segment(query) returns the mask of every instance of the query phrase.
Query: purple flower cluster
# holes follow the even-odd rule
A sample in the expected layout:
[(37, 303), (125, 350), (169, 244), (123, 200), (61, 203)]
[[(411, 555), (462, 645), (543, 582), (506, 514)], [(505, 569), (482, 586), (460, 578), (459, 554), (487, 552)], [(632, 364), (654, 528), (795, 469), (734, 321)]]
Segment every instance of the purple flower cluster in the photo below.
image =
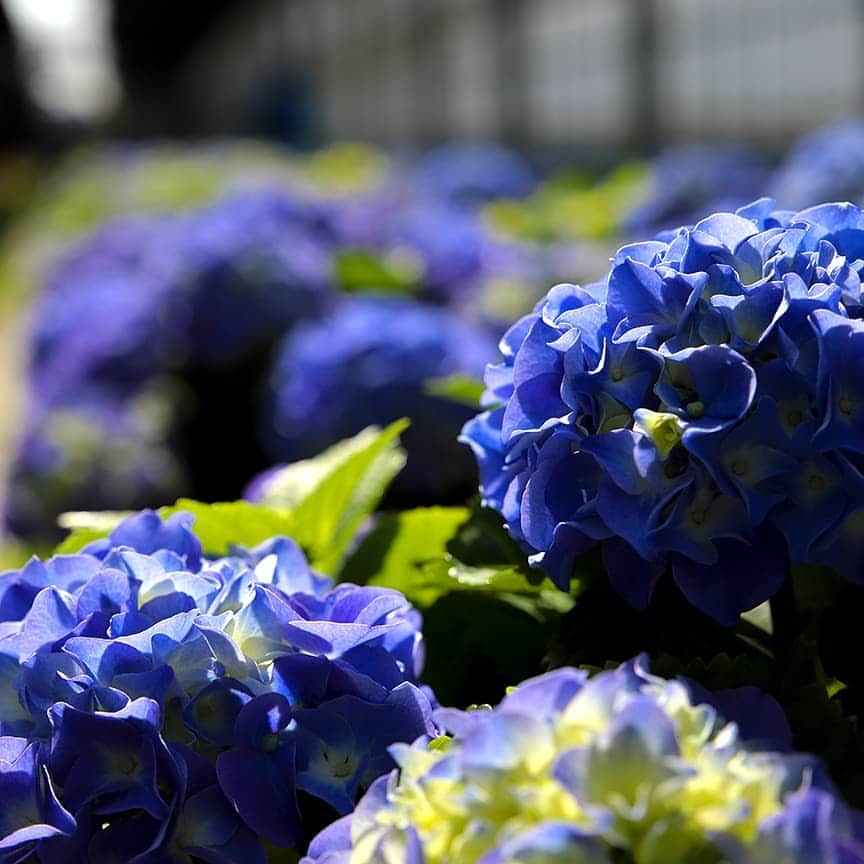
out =
[(559, 285), (502, 339), (503, 362), (487, 370), (487, 411), (467, 424), (462, 435), (479, 459), (483, 500), (503, 514), (511, 533), (562, 588), (567, 588), (576, 557), (600, 543), (612, 583), (635, 606), (646, 606), (658, 577), (669, 568), (680, 588), (693, 604), (726, 624), (772, 595), (787, 577), (790, 561), (827, 564), (854, 581), (864, 578), (861, 536), (864, 523), (864, 328), (860, 282), (864, 256), (864, 213), (853, 205), (830, 204), (795, 213), (773, 211), (771, 200), (762, 200), (736, 212), (713, 215), (669, 238), (622, 247), (605, 281), (586, 287)]
[(42, 400), (50, 402), (66, 392), (101, 383), (124, 390), (182, 363), (224, 364), (305, 315), (315, 315), (325, 302), (330, 273), (325, 237), (314, 237), (304, 226), (313, 217), (290, 196), (267, 188), (230, 196), (202, 210), (170, 216), (132, 219), (110, 224), (60, 259), (48, 277), (34, 313), (33, 355), (33, 387)]
[(398, 592), (387, 589), (338, 585), (312, 572), (297, 545), (283, 537), (220, 559), (206, 559), (186, 513), (163, 520), (150, 510), (123, 521), (106, 540), (94, 542), (76, 555), (61, 555), (0, 575), (0, 860), (56, 862), (175, 862), (193, 859), (221, 864), (265, 862), (262, 839), (278, 847), (298, 848), (317, 826), (309, 812), (348, 813), (363, 790), (393, 765), (387, 747), (432, 732), (430, 699), (415, 683), (423, 660), (419, 615)]

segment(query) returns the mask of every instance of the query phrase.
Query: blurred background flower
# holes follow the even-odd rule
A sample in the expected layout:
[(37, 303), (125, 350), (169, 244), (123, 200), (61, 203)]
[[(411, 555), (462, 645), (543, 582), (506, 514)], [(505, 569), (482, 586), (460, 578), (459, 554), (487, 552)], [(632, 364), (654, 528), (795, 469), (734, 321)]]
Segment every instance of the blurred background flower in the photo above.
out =
[[(588, 283), (600, 277), (620, 242), (696, 222), (709, 210), (737, 207), (769, 191), (793, 210), (837, 196), (858, 200), (858, 74), (855, 64), (803, 75), (787, 45), (801, 38), (811, 51), (854, 57), (864, 12), (848, 0), (834, 0), (816, 30), (803, 0), (783, 4), (783, 33), (765, 25), (776, 16), (776, 0), (720, 8), (706, 3), (589, 0), (566, 8), (549, 0), (474, 0), (467, 4), (395, 4), (374, 0), (367, 19), (342, 0), (287, 0), (274, 4), (192, 0), (179, 13), (162, 0), (139, 9), (113, 0), (70, 0), (62, 5), (6, 0), (0, 7), (0, 100), (6, 120), (0, 142), (0, 318), (5, 413), (0, 422), (0, 483), (7, 533), (49, 539), (56, 514), (87, 499), (92, 507), (157, 506), (183, 489), (201, 497), (236, 497), (256, 472), (399, 413), (416, 414), (409, 470), (399, 483), (406, 502), (446, 501), (457, 486), (441, 474), (437, 489), (415, 472), (464, 406), (419, 380), (437, 364), (406, 359), (385, 400), (373, 384), (345, 400), (348, 388), (360, 388), (390, 329), (364, 346), (363, 364), (339, 341), (357, 369), (353, 377), (309, 359), (316, 325), (335, 335), (366, 301), (358, 295), (390, 296), (402, 346), (410, 344), (420, 304), (451, 333), (466, 327), (475, 349), (447, 349), (446, 375), (478, 376), (479, 347), (528, 310), (557, 282)], [(321, 380), (303, 382), (316, 414), (284, 397), (313, 366)], [(454, 478), (467, 470), (464, 455), (445, 459)], [(344, 415), (321, 401), (336, 387)], [(758, 65), (771, 56), (771, 76)]]

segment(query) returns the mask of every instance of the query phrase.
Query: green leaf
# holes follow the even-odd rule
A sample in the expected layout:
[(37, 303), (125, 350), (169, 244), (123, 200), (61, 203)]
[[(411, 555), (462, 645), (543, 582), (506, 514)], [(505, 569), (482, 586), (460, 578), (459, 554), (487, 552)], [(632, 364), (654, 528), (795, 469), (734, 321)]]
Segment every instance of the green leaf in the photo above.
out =
[[(271, 506), (290, 508), (295, 508), (314, 493), (323, 481), (344, 467), (352, 458), (374, 446), (382, 434), (380, 427), (367, 427), (355, 436), (336, 443), (315, 457), (292, 463), (276, 471), (266, 480), (261, 497), (261, 503)], [(397, 451), (387, 458), (392, 460), (393, 466), (404, 460)]]
[(399, 420), (382, 430), (371, 427), (354, 438), (350, 453), (346, 452), (334, 460), (332, 470), (321, 474), (313, 488), (298, 501), (293, 511), (293, 538), (303, 546), (315, 568), (330, 575), (336, 574), (341, 566), (346, 552), (362, 523), (377, 507), (390, 483), (405, 464), (405, 453), (399, 445), (399, 435), (408, 425), (408, 420)]
[(430, 507), (380, 515), (374, 529), (370, 532), (347, 562), (340, 575), (340, 580), (363, 584), (371, 583), (396, 587), (398, 582), (416, 578), (412, 572), (445, 557), (447, 553), (447, 545), (468, 517), (469, 511), (465, 508)]
[(342, 250), (335, 255), (333, 267), (334, 280), (340, 289), (347, 293), (381, 292), (411, 296), (417, 293), (418, 284), (422, 276), (422, 264), (408, 252), (398, 251), (386, 255), (375, 251), (359, 248)]
[[(240, 501), (209, 504), (181, 497), (175, 504), (158, 509), (158, 513), (164, 518), (179, 512), (189, 512), (195, 517), (194, 532), (201, 541), (205, 553), (216, 556), (227, 554), (232, 545), (252, 547), (276, 535), (291, 535), (293, 524), (291, 512), (284, 508), (276, 508)], [(58, 520), (61, 527), (71, 528), (73, 532), (58, 545), (54, 554), (71, 554), (79, 551), (88, 543), (108, 536), (119, 523), (132, 513), (119, 511), (86, 512), (86, 511), (63, 513)]]
[[(450, 592), (491, 593), (533, 615), (541, 614), (539, 609), (566, 612), (572, 607), (572, 599), (539, 573), (524, 567), (524, 557), (519, 553), (516, 564), (494, 560), (509, 557), (510, 550), (482, 536), (472, 512), (466, 508), (431, 507), (381, 515), (377, 525), (346, 564), (340, 576), (341, 580), (399, 589), (418, 607), (427, 608)], [(475, 563), (467, 563), (452, 553), (457, 548), (468, 558), (474, 552)], [(485, 548), (486, 556), (477, 555), (480, 548)], [(490, 563), (481, 563), (478, 559), (484, 557)]]
[(189, 512), (196, 518), (192, 529), (200, 540), (205, 553), (214, 556), (229, 554), (231, 546), (253, 547), (272, 537), (280, 535), (293, 536), (293, 514), (287, 509), (270, 507), (241, 500), (239, 501), (208, 504), (189, 499), (179, 499), (174, 505), (162, 508), (158, 511), (163, 518), (178, 512)]
[[(357, 435), (330, 448), (318, 457), (288, 466), (269, 480), (262, 503), (239, 501), (209, 504), (182, 498), (173, 505), (158, 510), (164, 518), (182, 510), (195, 516), (194, 530), (207, 554), (226, 555), (232, 545), (252, 547), (275, 535), (290, 536), (303, 546), (313, 566), (325, 573), (337, 572), (347, 549), (362, 522), (378, 505), (388, 485), (405, 464), (405, 455), (398, 442), (398, 436), (409, 424), (402, 419), (382, 430), (371, 426)], [(78, 512), (64, 514), (60, 520), (61, 527), (72, 528), (72, 533), (57, 547), (56, 552), (74, 553), (91, 541), (107, 536), (129, 513), (124, 512)]]
[(430, 605), (446, 594), (459, 591), (492, 593), (533, 615), (538, 598), (543, 598), (546, 607), (546, 594), (562, 597), (562, 603), (557, 607), (566, 612), (572, 607), (572, 598), (561, 592), (546, 578), (527, 574), (519, 569), (502, 565), (493, 565), (478, 567), (467, 565), (448, 554), (444, 558), (404, 572), (402, 578), (395, 580), (396, 584), (378, 577), (373, 578), (369, 584), (395, 586), (417, 605), (422, 608)]
[(453, 556), (466, 564), (475, 566), (494, 565), (511, 565), (539, 579), (538, 572), (528, 566), (525, 553), (505, 529), (502, 518), (496, 511), (480, 505), (479, 499), (474, 499), (469, 505), (469, 517), (459, 528), (449, 544), (448, 549)]
[(432, 688), (443, 705), (466, 706), (473, 703), (497, 704), (505, 694), (507, 687), (547, 670), (545, 658), (548, 646), (549, 625), (508, 602), (492, 592), (449, 592), (423, 612), (423, 630), (426, 649), (426, 664), (422, 679)]
[(463, 404), (474, 409), (479, 409), (481, 397), (485, 389), (484, 383), (466, 374), (455, 373), (448, 376), (430, 379), (425, 382), (424, 389), (426, 393), (434, 397), (445, 398), (458, 403)]

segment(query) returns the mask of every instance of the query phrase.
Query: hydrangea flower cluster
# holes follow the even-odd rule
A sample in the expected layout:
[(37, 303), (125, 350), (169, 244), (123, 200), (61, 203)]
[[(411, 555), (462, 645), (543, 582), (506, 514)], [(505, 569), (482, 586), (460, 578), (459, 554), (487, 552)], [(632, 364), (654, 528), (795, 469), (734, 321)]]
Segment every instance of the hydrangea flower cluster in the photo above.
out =
[(405, 489), (443, 491), (459, 485), (466, 477), (468, 468), (455, 442), (459, 429), (472, 412), (466, 406), (429, 396), (424, 388), (429, 380), (459, 373), (479, 376), (495, 340), (486, 328), (463, 321), (449, 310), (395, 298), (366, 296), (345, 298), (322, 321), (301, 325), (285, 338), (271, 375), (273, 395), (272, 418), (266, 424), (278, 435), (272, 445), (274, 457), (291, 461), (313, 455), (316, 450), (353, 434), (368, 425), (389, 423), (405, 415), (414, 423), (404, 436), (409, 462), (397, 482)]
[(230, 195), (201, 210), (168, 216), (131, 219), (109, 224), (59, 260), (47, 279), (35, 311), (33, 389), (44, 399), (72, 388), (105, 381), (123, 389), (181, 363), (224, 363), (253, 348), (265, 335), (282, 331), (299, 317), (316, 314), (325, 304), (330, 275), (326, 238), (315, 238), (303, 226), (316, 217), (286, 193), (267, 187)]
[(436, 148), (421, 158), (416, 169), (419, 184), (428, 193), (448, 203), (465, 206), (474, 206), (500, 198), (523, 198), (531, 193), (537, 182), (535, 172), (525, 159), (517, 153), (499, 145), (488, 143), (452, 144)]
[[(194, 370), (213, 370), (241, 364), (304, 317), (320, 314), (332, 295), (328, 241), (300, 227), (311, 218), (293, 199), (270, 188), (233, 195), (199, 211), (170, 216), (130, 219), (107, 226), (62, 258), (50, 274), (34, 310), (28, 414), (17, 458), (7, 510), (7, 525), (25, 533), (51, 525), (58, 512), (79, 506), (82, 495), (93, 493), (84, 507), (124, 508), (170, 499), (172, 471), (152, 478), (153, 467), (177, 463), (175, 425), (183, 414), (181, 401), (189, 395), (176, 382)], [(82, 436), (54, 435), (53, 430), (70, 426), (102, 430), (102, 445), (125, 452), (124, 485), (112, 481), (85, 489), (87, 477), (106, 474), (106, 467)], [(128, 442), (150, 438), (147, 450), (126, 446)], [(36, 484), (46, 493), (34, 504), (30, 489)]]
[[(419, 615), (396, 590), (336, 585), (312, 571), (294, 541), (281, 537), (219, 559), (205, 559), (187, 513), (164, 519), (148, 510), (121, 522), (108, 539), (94, 542), (78, 554), (37, 560), (0, 577), (0, 857), (3, 861), (172, 862), (195, 860), (226, 864), (265, 862), (262, 838), (277, 847), (299, 848), (320, 824), (321, 807), (335, 815), (348, 813), (363, 790), (393, 765), (386, 747), (433, 732), (429, 697), (415, 682), (423, 660)], [(319, 812), (317, 824), (306, 814)]]
[[(6, 526), (25, 537), (50, 536), (56, 516), (88, 497), (85, 509), (127, 509), (172, 500), (171, 472), (154, 484), (150, 478), (154, 465), (185, 464), (189, 493), (208, 499), (237, 496), (241, 481), (265, 463), (266, 444), (251, 425), (238, 428), (232, 446), (250, 456), (234, 477), (209, 481), (208, 447), (200, 439), (214, 422), (234, 423), (205, 412), (214, 402), (211, 392), (252, 412), (266, 372), (270, 349), (300, 321), (321, 319), (343, 292), (409, 293), (427, 302), (455, 308), (469, 320), (510, 320), (535, 302), (532, 286), (551, 278), (546, 260), (534, 247), (495, 237), (474, 204), (491, 194), (528, 188), (530, 171), (518, 158), (502, 150), (490, 166), (473, 151), (443, 151), (426, 163), (412, 162), (406, 183), (381, 153), (350, 147), (321, 151), (306, 159), (252, 158), (246, 172), (237, 172), (239, 156), (230, 159), (232, 179), (213, 185), (219, 150), (201, 151), (201, 188), (187, 200), (145, 208), (138, 195), (151, 186), (155, 197), (167, 178), (196, 164), (193, 155), (136, 149), (114, 153), (102, 168), (119, 190), (113, 207), (107, 199), (91, 215), (98, 222), (114, 210), (122, 214), (59, 255), (42, 279), (32, 315), (28, 414), (12, 473), (11, 492), (4, 507)], [(70, 423), (105, 430), (101, 439), (111, 450), (116, 436), (130, 461), (119, 496), (109, 493), (121, 484), (84, 484), (103, 474), (81, 436), (52, 437), (48, 431)], [(149, 433), (162, 423), (158, 439), (139, 456), (125, 444), (148, 436), (134, 432), (143, 403), (156, 411), (142, 423)], [(81, 208), (104, 198), (98, 167), (90, 167), (80, 179)], [(73, 211), (76, 198), (68, 189), (60, 209)], [(131, 183), (139, 191), (130, 197), (122, 190)], [(144, 214), (129, 215), (136, 200)], [(30, 491), (34, 485), (43, 490), (37, 501)], [(557, 255), (553, 272), (563, 272)]]
[(435, 717), (451, 736), (391, 748), (400, 769), (376, 781), (353, 814), (326, 828), (312, 843), (303, 864), (530, 864), (610, 864), (620, 861), (648, 864), (687, 861), (741, 863), (864, 862), (864, 846), (854, 827), (857, 816), (834, 793), (814, 758), (768, 750), (743, 739), (735, 723), (727, 723), (710, 704), (697, 704), (683, 683), (650, 676), (642, 658), (588, 680), (583, 672), (565, 667), (515, 687), (495, 710), (439, 710)]
[(769, 194), (784, 208), (802, 209), (827, 200), (850, 200), (860, 205), (864, 199), (864, 118), (859, 117), (820, 128), (801, 138), (791, 149), (771, 179)]
[(623, 220), (623, 227), (629, 237), (671, 229), (695, 219), (703, 214), (742, 206), (764, 192), (768, 181), (767, 167), (756, 153), (739, 146), (704, 145), (690, 144), (669, 149), (659, 155), (650, 165), (650, 190)]
[(170, 427), (165, 394), (149, 388), (127, 401), (115, 400), (110, 394), (94, 389), (84, 389), (77, 400), (64, 400), (61, 406), (46, 412), (26, 428), (19, 443), (13, 483), (7, 491), (6, 524), (13, 534), (24, 537), (37, 535), (52, 523), (56, 514), (71, 510), (88, 510), (95, 501), (115, 509), (144, 506), (154, 501), (175, 500), (184, 492), (184, 467), (167, 445)]
[(645, 607), (658, 578), (669, 566), (678, 585), (693, 604), (726, 624), (773, 594), (787, 576), (790, 561), (823, 563), (858, 581), (864, 572), (861, 532), (864, 527), (864, 388), (861, 271), (864, 266), (864, 213), (852, 204), (825, 205), (796, 213), (776, 212), (765, 198), (734, 213), (716, 213), (671, 238), (623, 246), (604, 282), (588, 286), (561, 285), (507, 333), (500, 344), (505, 361), (488, 369), (486, 403), (495, 407), (466, 424), (463, 435), (479, 459), (483, 500), (502, 513), (512, 534), (563, 589), (568, 586), (575, 558), (600, 541), (612, 583), (633, 605)]

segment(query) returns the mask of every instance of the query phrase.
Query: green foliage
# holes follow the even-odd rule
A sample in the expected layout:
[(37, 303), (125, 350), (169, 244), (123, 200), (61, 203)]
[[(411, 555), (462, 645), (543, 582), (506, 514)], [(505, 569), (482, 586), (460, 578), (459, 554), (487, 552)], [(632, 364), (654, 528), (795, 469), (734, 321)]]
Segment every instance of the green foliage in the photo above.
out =
[(407, 253), (396, 253), (384, 254), (360, 248), (339, 250), (334, 255), (333, 274), (337, 286), (343, 291), (349, 293), (381, 292), (411, 296), (417, 294), (418, 284), (422, 275), (419, 263)]
[(480, 400), (485, 388), (484, 383), (464, 374), (455, 373), (445, 377), (430, 379), (425, 384), (424, 389), (428, 395), (451, 400), (475, 409), (480, 408)]
[(291, 511), (267, 507), (242, 501), (207, 504), (188, 499), (179, 499), (173, 506), (160, 509), (160, 514), (166, 516), (183, 511), (191, 513), (195, 517), (194, 531), (201, 541), (205, 553), (214, 556), (229, 554), (231, 546), (253, 547), (274, 536), (292, 534), (293, 523)]
[[(315, 569), (331, 574), (338, 571), (345, 553), (362, 523), (377, 507), (388, 485), (404, 464), (405, 456), (399, 445), (399, 435), (408, 426), (407, 421), (400, 420), (382, 430), (370, 427), (351, 439), (341, 442), (314, 459), (288, 466), (271, 480), (261, 504), (240, 501), (210, 504), (184, 499), (158, 510), (164, 517), (183, 510), (195, 516), (195, 532), (207, 554), (225, 555), (232, 545), (251, 547), (275, 535), (290, 536), (302, 545)], [(129, 514), (125, 512), (65, 513), (60, 519), (61, 526), (71, 529), (71, 534), (56, 548), (58, 553), (75, 553), (93, 540), (106, 536)]]
[(422, 569), (446, 556), (447, 544), (468, 516), (467, 508), (432, 507), (384, 514), (379, 517), (375, 527), (363, 540), (353, 555), (349, 558), (340, 574), (340, 580), (361, 584), (376, 584), (397, 588), (413, 581), (422, 593)]
[(428, 608), (445, 595), (454, 592), (490, 593), (533, 615), (534, 608), (567, 611), (572, 607), (572, 597), (558, 590), (541, 574), (526, 567), (524, 557), (503, 530), (497, 517), (482, 509), (432, 507), (384, 514), (348, 561), (340, 575), (340, 580), (395, 588), (403, 593), (419, 608)]
[(546, 671), (545, 657), (547, 649), (548, 624), (492, 593), (468, 592), (449, 592), (424, 611), (424, 633), (427, 660), (422, 679), (433, 688), (441, 704), (460, 707), (483, 702), (497, 704), (505, 694), (507, 686)]
[[(369, 427), (352, 437), (336, 443), (313, 458), (298, 461), (278, 470), (267, 481), (262, 492), (262, 504), (293, 509), (309, 498), (324, 481), (333, 476), (342, 476), (347, 482), (351, 475), (345, 476), (345, 469), (355, 464), (351, 460), (374, 447), (372, 468), (385, 471), (385, 485), (390, 482), (404, 465), (404, 454), (394, 440), (407, 426), (407, 421), (402, 420), (382, 431), (379, 427)], [(383, 453), (377, 453), (383, 440)]]
[[(178, 512), (190, 512), (195, 518), (194, 531), (201, 541), (205, 553), (216, 556), (227, 554), (232, 545), (252, 547), (275, 535), (290, 534), (293, 527), (291, 511), (239, 501), (210, 504), (182, 498), (173, 505), (161, 508), (157, 511), (165, 518)], [(102, 512), (77, 512), (63, 514), (59, 520), (61, 527), (72, 529), (70, 534), (54, 551), (65, 554), (78, 552), (87, 544), (108, 535), (130, 513), (106, 511)]]
[[(328, 471), (322, 473), (317, 483), (293, 508), (291, 536), (304, 547), (315, 569), (333, 576), (339, 571), (346, 553), (362, 523), (378, 506), (389, 484), (405, 464), (405, 454), (399, 445), (399, 435), (409, 425), (407, 420), (399, 420), (382, 430), (369, 428), (351, 440), (355, 443), (336, 459), (328, 450), (321, 457), (325, 462), (333, 460)], [(266, 497), (264, 503), (271, 503)]]
[(623, 218), (639, 202), (644, 198), (647, 186), (647, 171), (640, 163), (624, 163), (594, 185), (582, 175), (563, 175), (543, 183), (530, 199), (498, 201), (488, 205), (486, 215), (492, 227), (507, 236), (532, 242), (545, 243), (591, 239), (604, 240), (614, 236), (620, 231)]
[(339, 579), (399, 589), (423, 611), (427, 662), (424, 677), (444, 704), (463, 705), (480, 701), (499, 702), (507, 686), (545, 670), (549, 634), (557, 631), (561, 616), (573, 606), (574, 597), (558, 590), (540, 573), (527, 567), (524, 555), (502, 527), (499, 515), (475, 505), (467, 508), (425, 508), (381, 515), (376, 525), (345, 564)]

